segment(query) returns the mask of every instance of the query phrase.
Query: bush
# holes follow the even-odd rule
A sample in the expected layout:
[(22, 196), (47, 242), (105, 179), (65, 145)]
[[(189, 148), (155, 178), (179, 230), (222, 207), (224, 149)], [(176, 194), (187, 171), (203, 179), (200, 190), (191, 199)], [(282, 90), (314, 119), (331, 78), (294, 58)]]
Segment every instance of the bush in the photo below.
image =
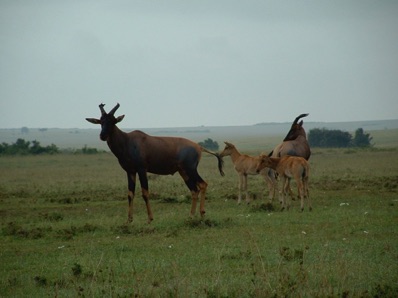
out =
[(362, 128), (358, 128), (355, 132), (354, 138), (353, 138), (352, 142), (354, 147), (370, 147), (372, 138), (369, 133), (364, 133), (364, 132)]
[(219, 148), (219, 144), (215, 141), (213, 141), (213, 140), (209, 138), (207, 139), (203, 142), (199, 142), (198, 144), (203, 147), (209, 150), (212, 150), (217, 151)]
[(309, 131), (308, 140), (311, 147), (321, 147), (323, 148), (328, 147), (337, 148), (360, 147), (367, 147), (371, 146), (370, 142), (372, 138), (369, 134), (365, 134), (362, 128), (358, 128), (353, 139), (350, 133), (339, 130), (329, 130), (324, 128), (322, 129), (317, 128)]
[(309, 131), (308, 140), (311, 147), (349, 147), (351, 143), (352, 139), (351, 135), (347, 132), (344, 132), (340, 130), (329, 130), (324, 128), (322, 129), (313, 129)]
[(19, 138), (15, 143), (10, 145), (3, 142), (0, 146), (0, 155), (30, 155), (28, 154), (36, 155), (45, 153), (48, 154), (54, 154), (60, 152), (57, 146), (53, 144), (45, 147), (41, 146), (39, 142), (35, 140), (31, 142)]
[(86, 144), (82, 149), (82, 153), (85, 154), (96, 154), (100, 152), (95, 148), (86, 147), (88, 146)]

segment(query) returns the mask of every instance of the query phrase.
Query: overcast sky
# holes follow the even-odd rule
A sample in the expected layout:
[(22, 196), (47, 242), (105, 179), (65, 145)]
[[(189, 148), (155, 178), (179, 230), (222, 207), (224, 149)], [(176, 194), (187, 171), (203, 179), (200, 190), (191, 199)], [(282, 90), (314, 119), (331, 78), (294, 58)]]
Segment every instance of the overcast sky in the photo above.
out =
[(133, 128), (200, 126), (249, 125), (264, 122), (290, 122), (300, 113), (310, 113), (307, 121), (344, 121), (398, 119), (398, 1), (365, 0), (351, 1), (250, 1), (218, 0), (198, 1), (175, 0), (77, 1), (30, 1), (0, 0), (0, 128), (38, 127), (95, 128), (92, 124), (85, 121), (86, 117), (100, 117), (99, 103), (104, 102), (108, 112), (118, 101), (121, 105), (116, 115), (127, 115), (119, 126)]

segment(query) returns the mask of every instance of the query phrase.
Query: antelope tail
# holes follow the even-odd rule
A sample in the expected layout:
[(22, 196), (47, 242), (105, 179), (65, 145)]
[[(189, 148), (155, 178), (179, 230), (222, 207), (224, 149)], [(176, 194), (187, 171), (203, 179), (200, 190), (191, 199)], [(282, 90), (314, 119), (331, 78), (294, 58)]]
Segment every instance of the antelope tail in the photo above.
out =
[(210, 151), (203, 147), (201, 147), (202, 152), (204, 152), (208, 153), (217, 157), (218, 161), (218, 168), (221, 175), (222, 176), (226, 175), (225, 174), (223, 170), (224, 161), (223, 160), (221, 156), (217, 153)]

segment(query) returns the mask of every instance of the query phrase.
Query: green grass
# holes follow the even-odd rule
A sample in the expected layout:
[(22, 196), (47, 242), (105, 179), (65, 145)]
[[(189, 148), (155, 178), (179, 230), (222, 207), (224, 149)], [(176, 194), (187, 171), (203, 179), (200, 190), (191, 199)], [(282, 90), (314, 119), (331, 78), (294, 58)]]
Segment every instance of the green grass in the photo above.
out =
[(216, 158), (203, 155), (199, 171), (209, 184), (205, 220), (199, 218), (189, 219), (190, 202), (189, 193), (179, 176), (150, 176), (151, 203), (155, 219), (149, 226), (146, 222), (146, 210), (138, 187), (135, 202), (134, 222), (126, 226), (127, 210), (126, 176), (112, 154), (8, 157), (0, 157), (0, 213), (1, 217), (0, 244), (0, 297), (82, 296), (107, 297), (297, 297), (394, 297), (398, 295), (398, 151), (392, 148), (364, 150), (314, 150), (311, 160), (310, 192), (314, 210), (299, 212), (299, 201), (294, 201), (289, 212), (279, 212), (278, 202), (273, 203), (274, 211), (267, 206), (265, 184), (259, 176), (249, 177), (249, 190), (254, 200), (249, 206), (236, 204), (238, 180), (229, 158), (225, 159), (225, 178), (218, 174)]

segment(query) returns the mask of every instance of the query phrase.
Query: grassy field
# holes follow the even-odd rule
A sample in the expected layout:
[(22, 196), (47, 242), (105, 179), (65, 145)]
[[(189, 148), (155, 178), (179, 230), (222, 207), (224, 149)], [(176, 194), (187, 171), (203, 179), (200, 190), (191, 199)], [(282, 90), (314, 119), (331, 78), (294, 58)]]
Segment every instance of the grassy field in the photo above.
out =
[(113, 155), (106, 153), (88, 156), (63, 154), (50, 156), (0, 157), (0, 212), (1, 216), (0, 245), (0, 297), (7, 297), (84, 297), (327, 297), (398, 297), (398, 153), (396, 148), (360, 150), (340, 150), (334, 149), (314, 150), (311, 160), (310, 192), (314, 211), (299, 212), (299, 201), (293, 201), (290, 211), (280, 213), (278, 203), (267, 204), (265, 184), (259, 176), (249, 177), (249, 187), (253, 202), (249, 205), (237, 205), (237, 178), (229, 158), (225, 159), (225, 177), (219, 176), (216, 159), (212, 156), (203, 156), (199, 172), (209, 184), (205, 220), (188, 218), (190, 207), (189, 193), (179, 176), (150, 176), (151, 203), (155, 219), (149, 226), (146, 222), (146, 210), (138, 187), (135, 202), (134, 222), (126, 226), (127, 212), (126, 178)]

